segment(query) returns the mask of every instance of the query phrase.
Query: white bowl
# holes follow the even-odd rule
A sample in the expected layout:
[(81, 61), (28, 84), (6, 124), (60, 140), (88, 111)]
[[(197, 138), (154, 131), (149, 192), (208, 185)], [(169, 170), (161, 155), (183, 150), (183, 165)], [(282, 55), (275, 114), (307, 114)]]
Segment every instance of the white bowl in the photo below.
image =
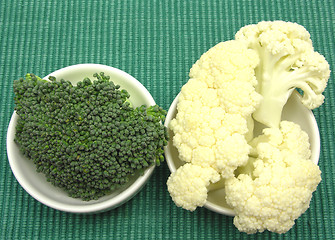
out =
[[(293, 92), (292, 96), (290, 98), (284, 108), (282, 118), (284, 120), (289, 120), (294, 122), (300, 125), (303, 130), (309, 135), (311, 147), (311, 160), (316, 164), (318, 163), (320, 151), (320, 139), (318, 126), (312, 111), (303, 106), (300, 100), (301, 96), (297, 92)], [(208, 209), (218, 213), (230, 216), (234, 216), (235, 214), (232, 208), (226, 203), (225, 198), (225, 192), (223, 188), (218, 190), (212, 191), (209, 192), (206, 204), (203, 206)], [(169, 130), (170, 139), (167, 146), (165, 148), (165, 157), (169, 168), (172, 173), (178, 168), (184, 164), (178, 157), (178, 151), (173, 145), (172, 140), (173, 136), (173, 132)], [(168, 127), (170, 121), (176, 116), (177, 112), (178, 95), (174, 100), (171, 105), (168, 111), (164, 125)]]
[[(154, 171), (154, 165), (145, 170), (144, 174), (132, 177), (130, 181), (126, 185), (110, 194), (103, 197), (97, 200), (85, 201), (69, 197), (64, 191), (47, 182), (45, 176), (41, 173), (37, 173), (34, 163), (21, 154), (17, 145), (14, 141), (16, 123), (19, 116), (14, 112), (9, 125), (7, 135), (7, 153), (10, 166), (15, 177), (22, 187), (34, 198), (40, 202), (52, 208), (63, 211), (77, 213), (93, 213), (105, 211), (115, 208), (126, 202), (136, 195), (146, 183)], [(143, 104), (150, 105), (155, 105), (155, 101), (145, 87), (133, 77), (126, 73), (118, 69), (108, 66), (97, 64), (80, 64), (63, 68), (48, 75), (43, 79), (48, 79), (49, 76), (53, 76), (60, 80), (62, 78), (70, 81), (75, 84), (80, 81), (85, 77), (89, 77), (93, 79), (93, 74), (103, 72), (111, 77), (114, 83), (118, 84), (129, 92), (130, 96), (130, 102), (136, 107)]]

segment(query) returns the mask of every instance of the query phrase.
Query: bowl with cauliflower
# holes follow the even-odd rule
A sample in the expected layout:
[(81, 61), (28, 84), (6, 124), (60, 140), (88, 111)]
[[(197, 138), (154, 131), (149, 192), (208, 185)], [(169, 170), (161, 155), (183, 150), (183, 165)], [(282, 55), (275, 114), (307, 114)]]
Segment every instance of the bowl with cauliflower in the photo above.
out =
[(161, 123), (165, 116), (166, 112), (156, 104), (148, 90), (135, 78), (121, 70), (108, 66), (97, 64), (80, 64), (63, 68), (50, 74), (43, 79), (33, 74), (28, 74), (24, 77), (14, 81), (15, 107), (7, 132), (7, 151), (9, 163), (13, 173), (19, 183), (30, 195), (43, 204), (58, 210), (75, 213), (95, 213), (109, 210), (117, 207), (125, 203), (136, 195), (145, 185), (155, 169), (163, 158), (163, 147), (166, 142), (165, 128)]
[[(300, 98), (301, 98), (298, 93), (294, 93), (288, 101), (283, 110), (283, 119), (299, 124), (304, 131), (308, 134), (310, 143), (310, 152), (311, 154), (310, 159), (314, 164), (318, 163), (320, 151), (320, 138), (317, 123), (312, 112), (301, 105)], [(235, 216), (235, 213), (231, 206), (228, 205), (225, 199), (224, 183), (222, 181), (214, 184), (210, 183), (209, 184), (205, 193), (206, 201), (203, 206), (218, 213), (230, 216)], [(168, 144), (165, 148), (165, 155), (168, 166), (171, 172), (175, 172), (180, 167), (186, 163), (179, 158), (178, 149), (173, 144), (173, 137), (168, 142)], [(166, 117), (165, 124), (168, 128), (170, 121), (176, 117), (177, 111), (178, 95), (172, 103)], [(173, 132), (169, 130), (170, 136), (174, 136)], [(262, 127), (258, 127), (255, 131), (260, 131)], [(195, 188), (199, 188), (196, 185)]]
[(323, 56), (314, 50), (309, 33), (304, 27), (296, 23), (280, 21), (265, 21), (243, 27), (235, 34), (235, 39), (219, 43), (212, 47), (199, 58), (190, 69), (189, 78), (172, 104), (168, 112), (165, 125), (169, 130), (170, 140), (164, 151), (171, 174), (167, 180), (167, 188), (174, 203), (185, 210), (194, 211), (199, 207), (205, 207), (216, 212), (234, 217), (233, 223), (240, 231), (250, 234), (267, 230), (278, 233), (285, 233), (291, 229), (296, 219), (308, 209), (313, 194), (321, 180), (321, 172), (317, 164), (319, 159), (320, 141), (318, 127), (312, 111), (324, 102), (324, 93), (330, 73), (329, 64)]

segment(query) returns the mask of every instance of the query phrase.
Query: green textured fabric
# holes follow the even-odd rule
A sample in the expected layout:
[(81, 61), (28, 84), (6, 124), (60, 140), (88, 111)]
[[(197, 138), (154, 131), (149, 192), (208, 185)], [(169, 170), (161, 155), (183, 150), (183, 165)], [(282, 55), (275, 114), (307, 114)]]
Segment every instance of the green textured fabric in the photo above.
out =
[(199, 209), (192, 213), (176, 207), (169, 196), (165, 183), (170, 173), (165, 163), (156, 169), (151, 179), (141, 192), (130, 201), (118, 208), (104, 213), (93, 215), (80, 215), (61, 212), (42, 205), (23, 190), (14, 177), (9, 166), (6, 151), (6, 131), (14, 108), (12, 85), (12, 81), (30, 72), (42, 76), (66, 66), (81, 63), (99, 63), (122, 69), (137, 78), (150, 92), (158, 104), (167, 109), (182, 86), (188, 79), (188, 71), (201, 54), (220, 41), (232, 39), (236, 31), (242, 26), (264, 20), (279, 20), (293, 21), (305, 26), (310, 33), (316, 50), (323, 54), (329, 62), (331, 69), (335, 69), (335, 0), (256, 0), (209, 0), (176, 1), (168, 0), (121, 0), (117, 1), (99, 0), (56, 0), (0, 0), (0, 7), (0, 165), (0, 239), (217, 239), (335, 239), (335, 154), (334, 150), (335, 106), (334, 75), (332, 75), (325, 94), (327, 100), (320, 108), (314, 111), (320, 129), (322, 149), (319, 164), (322, 171), (322, 181), (313, 196), (310, 209), (297, 220), (295, 226), (287, 233), (281, 235), (267, 232), (251, 235), (240, 233), (232, 223), (233, 218), (217, 214), (204, 208)]

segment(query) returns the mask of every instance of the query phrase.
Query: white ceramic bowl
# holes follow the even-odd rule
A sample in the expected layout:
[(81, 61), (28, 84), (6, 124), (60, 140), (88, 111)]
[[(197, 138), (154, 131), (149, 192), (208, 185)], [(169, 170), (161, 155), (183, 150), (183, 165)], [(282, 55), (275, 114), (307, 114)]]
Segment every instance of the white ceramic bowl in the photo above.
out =
[[(299, 101), (300, 96), (297, 92), (293, 92), (292, 96), (290, 98), (284, 108), (282, 118), (285, 120), (289, 120), (294, 122), (300, 125), (303, 130), (309, 135), (311, 147), (311, 160), (316, 164), (318, 163), (320, 151), (320, 138), (317, 123), (313, 114), (310, 110), (303, 106), (300, 100)], [(208, 209), (218, 213), (230, 216), (234, 216), (235, 214), (231, 207), (226, 203), (225, 198), (225, 192), (223, 188), (218, 190), (212, 191), (209, 192), (206, 204), (203, 206)], [(173, 132), (169, 129), (170, 139), (168, 144), (165, 148), (165, 157), (169, 168), (171, 172), (173, 172), (182, 165), (185, 164), (178, 158), (178, 151), (173, 145), (172, 140), (173, 136)], [(170, 121), (176, 116), (177, 112), (178, 95), (174, 100), (170, 107), (168, 112), (166, 118), (164, 125), (168, 127)]]
[[(105, 211), (115, 208), (126, 202), (136, 195), (146, 183), (154, 171), (154, 166), (149, 167), (142, 176), (136, 176), (132, 178), (128, 184), (112, 193), (97, 200), (85, 201), (69, 197), (64, 191), (47, 182), (45, 176), (41, 173), (37, 173), (35, 166), (32, 162), (22, 155), (14, 141), (16, 123), (19, 116), (14, 112), (9, 125), (7, 135), (7, 153), (10, 166), (15, 177), (22, 187), (34, 198), (40, 202), (52, 208), (63, 211), (77, 213), (93, 213)], [(111, 77), (114, 83), (118, 84), (129, 92), (130, 96), (130, 102), (136, 107), (143, 104), (150, 105), (155, 105), (155, 101), (145, 87), (133, 77), (126, 73), (118, 69), (108, 66), (97, 64), (80, 64), (63, 68), (48, 75), (43, 79), (48, 79), (49, 76), (54, 76), (58, 79), (70, 80), (74, 84), (86, 77), (93, 79), (93, 74), (103, 72)]]

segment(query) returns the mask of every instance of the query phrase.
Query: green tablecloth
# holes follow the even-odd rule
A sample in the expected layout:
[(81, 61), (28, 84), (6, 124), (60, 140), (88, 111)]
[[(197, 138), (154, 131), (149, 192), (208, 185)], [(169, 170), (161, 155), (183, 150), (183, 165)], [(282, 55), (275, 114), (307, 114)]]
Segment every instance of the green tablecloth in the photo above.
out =
[(331, 69), (335, 69), (335, 0), (271, 0), (236, 0), (208, 1), (194, 0), (190, 1), (154, 0), (74, 0), (70, 1), (60, 0), (1, 0), (0, 5), (0, 153), (0, 239), (7, 239), (262, 239), (335, 239), (335, 161), (334, 142), (335, 114), (334, 75), (332, 75), (325, 94), (326, 98), (324, 105), (314, 111), (320, 129), (322, 149), (319, 164), (322, 171), (322, 181), (312, 199), (310, 209), (297, 220), (295, 225), (288, 233), (280, 235), (267, 232), (251, 235), (241, 233), (234, 227), (231, 217), (220, 215), (203, 208), (191, 213), (176, 207), (167, 192), (166, 183), (169, 172), (166, 163), (156, 169), (151, 179), (141, 192), (130, 201), (118, 208), (104, 213), (93, 215), (78, 215), (57, 211), (41, 204), (24, 191), (14, 177), (9, 166), (6, 151), (6, 134), (13, 108), (12, 81), (30, 72), (43, 76), (65, 66), (81, 63), (99, 63), (122, 69), (137, 78), (150, 92), (158, 104), (167, 109), (182, 86), (188, 79), (188, 71), (201, 54), (220, 41), (232, 39), (236, 31), (242, 26), (264, 20), (283, 20), (297, 22), (305, 26), (310, 33), (316, 50), (323, 54), (329, 62)]

